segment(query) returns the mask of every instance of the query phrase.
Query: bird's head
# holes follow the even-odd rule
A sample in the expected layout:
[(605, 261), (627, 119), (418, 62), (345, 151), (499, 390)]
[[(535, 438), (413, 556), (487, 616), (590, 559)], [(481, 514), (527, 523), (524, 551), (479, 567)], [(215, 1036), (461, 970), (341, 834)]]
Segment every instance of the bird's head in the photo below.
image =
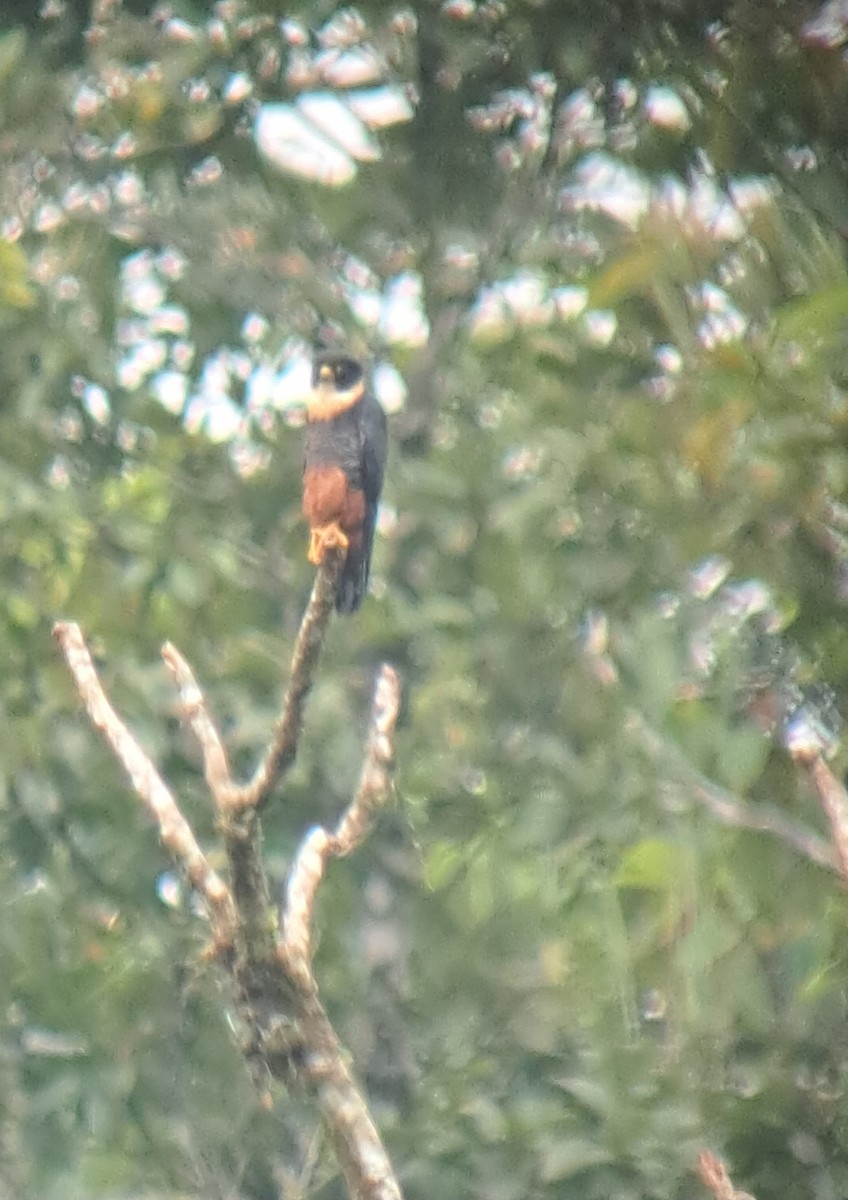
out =
[(363, 366), (356, 360), (348, 356), (335, 353), (322, 353), (314, 359), (312, 371), (312, 391), (307, 404), (307, 417), (310, 421), (331, 419), (352, 406), (361, 398), (365, 389), (365, 375)]

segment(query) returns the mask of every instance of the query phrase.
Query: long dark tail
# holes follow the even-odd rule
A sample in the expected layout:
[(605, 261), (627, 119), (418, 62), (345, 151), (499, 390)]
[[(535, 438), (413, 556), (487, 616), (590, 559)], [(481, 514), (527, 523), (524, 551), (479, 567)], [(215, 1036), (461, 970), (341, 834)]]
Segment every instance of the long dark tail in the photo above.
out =
[(335, 602), (337, 613), (349, 616), (359, 608), (367, 592), (376, 516), (376, 505), (373, 510), (366, 513), (361, 536), (358, 541), (352, 539), (342, 571)]

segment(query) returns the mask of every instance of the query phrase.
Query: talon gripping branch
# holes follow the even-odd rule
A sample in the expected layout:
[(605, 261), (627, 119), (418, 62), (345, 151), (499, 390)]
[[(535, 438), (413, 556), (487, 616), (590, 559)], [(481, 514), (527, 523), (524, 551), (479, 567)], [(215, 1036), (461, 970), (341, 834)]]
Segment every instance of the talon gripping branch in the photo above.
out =
[(310, 528), (308, 560), (319, 565), (329, 548), (340, 548), (346, 552), (336, 599), (337, 612), (349, 615), (359, 607), (367, 589), (374, 530), (387, 453), (386, 415), (367, 385), (363, 366), (353, 358), (335, 353), (321, 353), (313, 362), (312, 391), (308, 402), (302, 510)]

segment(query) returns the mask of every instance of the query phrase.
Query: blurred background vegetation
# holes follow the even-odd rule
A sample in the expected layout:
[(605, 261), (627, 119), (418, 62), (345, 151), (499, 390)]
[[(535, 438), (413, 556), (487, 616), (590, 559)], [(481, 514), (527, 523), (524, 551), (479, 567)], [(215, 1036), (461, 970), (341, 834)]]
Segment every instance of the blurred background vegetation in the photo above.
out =
[(370, 597), (356, 618), (333, 624), (292, 783), (265, 823), (270, 869), (279, 881), (304, 828), (339, 811), (354, 783), (375, 664), (387, 658), (405, 674), (398, 804), (357, 859), (334, 866), (321, 897), (318, 972), (330, 1012), (351, 1049), (409, 1197), (641, 1199), (700, 1195), (691, 1167), (702, 1145), (727, 1155), (737, 1181), (763, 1200), (848, 1196), (846, 902), (812, 790), (786, 754), (787, 737), (821, 745), (843, 771), (839, 714), (848, 711), (848, 335), (846, 7), (835, 1), (419, 0), (403, 3), (69, 3), (5, 4), (0, 35), (0, 640), (0, 1197), (17, 1199), (342, 1196), (341, 1184), (309, 1110), (288, 1099), (263, 1112), (235, 1048), (215, 974), (196, 966), (205, 931), (117, 766), (86, 722), (49, 638), (55, 618), (79, 619), (95, 645), (112, 698), (172, 781), (206, 845), (215, 847), (212, 815), (157, 652), (168, 637), (191, 659), (245, 771), (264, 745), (311, 576), (299, 512), (300, 440), (289, 415), (314, 337), (329, 332), (371, 359), (391, 418), (392, 450)]

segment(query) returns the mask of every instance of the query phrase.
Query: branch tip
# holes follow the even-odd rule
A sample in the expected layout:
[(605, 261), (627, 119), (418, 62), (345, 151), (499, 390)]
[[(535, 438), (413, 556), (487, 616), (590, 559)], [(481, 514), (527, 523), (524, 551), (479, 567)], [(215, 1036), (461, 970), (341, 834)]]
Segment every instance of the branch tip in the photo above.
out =
[(222, 738), (208, 711), (203, 693), (187, 660), (171, 642), (166, 642), (161, 649), (161, 655), (178, 689), (181, 715), (186, 724), (190, 727), (201, 749), (206, 783), (219, 811), (225, 808), (233, 788), (233, 784), (228, 760)]
[(308, 965), (311, 959), (311, 925), (315, 899), (329, 859), (347, 856), (362, 844), (370, 830), (373, 814), (385, 801), (391, 791), (394, 756), (393, 734), (400, 706), (401, 686), (399, 673), (388, 664), (382, 664), (377, 678), (363, 764), (356, 792), (331, 833), (320, 825), (309, 830), (298, 851), (288, 877), (282, 927), (282, 940), (286, 951), (292, 961)]
[(216, 939), (223, 944), (231, 938), (234, 925), (235, 913), (230, 890), (210, 864), (200, 847), (174, 796), (159, 773), (150, 757), (137, 741), (110, 702), (99, 678), (80, 626), (72, 622), (57, 622), (53, 630), (82, 702), (93, 725), (100, 730), (129, 777), (135, 791), (157, 824), (161, 840), (177, 865), (184, 870), (192, 885), (207, 903)]

